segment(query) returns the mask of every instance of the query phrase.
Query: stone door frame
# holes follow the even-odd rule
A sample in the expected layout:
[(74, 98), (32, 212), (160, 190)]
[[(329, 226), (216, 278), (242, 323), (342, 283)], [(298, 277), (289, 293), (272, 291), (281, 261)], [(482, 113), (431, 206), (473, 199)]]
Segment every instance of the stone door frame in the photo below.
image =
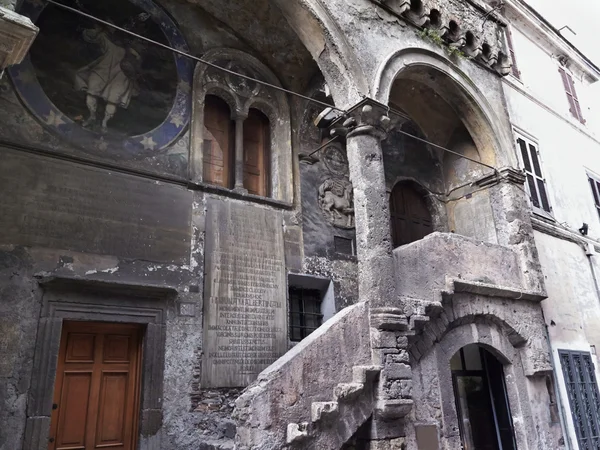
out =
[(160, 444), (163, 415), (162, 407), (166, 329), (167, 300), (176, 294), (175, 289), (161, 286), (135, 285), (52, 277), (38, 282), (43, 291), (41, 316), (39, 320), (31, 380), (27, 404), (26, 425), (23, 449), (47, 450), (49, 435), (53, 396), (63, 320), (144, 324), (142, 350), (139, 431), (138, 447), (142, 450)]

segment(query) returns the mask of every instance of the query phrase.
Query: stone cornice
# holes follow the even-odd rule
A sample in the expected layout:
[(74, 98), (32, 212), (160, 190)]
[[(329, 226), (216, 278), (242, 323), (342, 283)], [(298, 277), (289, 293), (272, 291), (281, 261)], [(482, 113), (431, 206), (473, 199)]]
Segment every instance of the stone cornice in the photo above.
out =
[(39, 29), (32, 23), (30, 19), (6, 8), (0, 7), (0, 73), (8, 66), (20, 63), (24, 58), (38, 33)]
[(507, 24), (497, 11), (479, 0), (369, 0), (381, 8), (407, 22), (423, 30), (423, 37), (430, 39), (446, 48), (450, 55), (458, 55), (471, 59), (503, 76), (507, 75), (511, 69), (511, 61), (505, 46), (504, 29)]
[(579, 50), (537, 12), (522, 0), (505, 0), (505, 16), (509, 22), (548, 53), (553, 56), (566, 56), (568, 60), (567, 65), (570, 69), (583, 74), (587, 78), (589, 82), (594, 82), (600, 80), (600, 68), (596, 65)]

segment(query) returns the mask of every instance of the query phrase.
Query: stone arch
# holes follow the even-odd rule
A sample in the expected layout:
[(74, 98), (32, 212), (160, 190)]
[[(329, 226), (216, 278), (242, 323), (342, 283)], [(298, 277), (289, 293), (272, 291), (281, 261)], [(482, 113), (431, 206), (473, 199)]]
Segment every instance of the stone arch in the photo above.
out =
[(448, 103), (455, 106), (455, 111), (474, 140), (481, 154), (483, 162), (495, 166), (516, 164), (514, 153), (506, 150), (512, 147), (512, 139), (507, 117), (501, 116), (497, 113), (483, 94), (468, 75), (450, 61), (434, 52), (425, 49), (415, 48), (408, 48), (392, 53), (379, 68), (372, 89), (376, 100), (388, 105), (394, 82), (399, 78), (410, 75), (418, 69), (430, 75), (421, 81), (433, 90)]
[(413, 360), (418, 362), (429, 354), (433, 347), (445, 340), (447, 336), (455, 329), (464, 326), (475, 326), (484, 325), (496, 327), (510, 346), (504, 346), (505, 353), (513, 350), (522, 353), (523, 368), (527, 376), (544, 375), (552, 371), (548, 346), (543, 328), (544, 323), (540, 307), (535, 303), (527, 304), (520, 300), (511, 300), (494, 297), (454, 294), (452, 300), (445, 300), (443, 309), (436, 314), (431, 311), (429, 320), (425, 320), (410, 343), (409, 352)]
[(204, 104), (204, 99), (209, 95), (217, 97), (225, 102), (229, 106), (231, 113), (232, 119), (235, 119), (236, 112), (240, 110), (241, 106), (235, 97), (228, 91), (218, 84), (213, 84), (211, 83), (206, 85), (206, 88), (204, 94), (204, 98), (202, 103)]
[[(290, 108), (286, 95), (281, 91), (267, 88), (257, 83), (243, 80), (203, 64), (198, 64), (195, 69), (193, 87), (193, 102), (190, 147), (190, 155), (192, 171), (191, 179), (202, 182), (202, 167), (203, 161), (202, 148), (204, 128), (203, 112), (206, 95), (217, 95), (228, 103), (232, 109), (232, 118), (247, 116), (250, 107), (255, 107), (268, 117), (271, 129), (271, 168), (270, 181), (272, 198), (290, 203), (293, 201), (293, 187), (292, 172), (293, 162), (291, 142), (291, 115)], [(236, 49), (222, 48), (210, 50), (202, 58), (207, 62), (232, 69), (281, 88), (279, 80), (268, 68), (255, 57)]]
[(411, 176), (396, 176), (388, 190), (388, 202), (390, 199), (391, 194), (393, 191), (394, 187), (400, 183), (409, 183), (417, 192), (423, 196), (424, 201), (432, 219), (433, 231), (444, 232), (448, 229), (446, 210), (443, 204), (435, 199), (431, 194), (431, 192), (428, 188), (424, 186), (422, 182)]
[(369, 84), (356, 54), (352, 47), (348, 42), (343, 31), (323, 5), (321, 0), (270, 0), (283, 14), (292, 28), (318, 65), (330, 90), (336, 105), (341, 108), (348, 108), (356, 103), (369, 92)]
[[(450, 367), (450, 361), (453, 355), (466, 345), (477, 344), (482, 346), (493, 354), (503, 366), (508, 400), (510, 405), (515, 437), (518, 448), (529, 448), (536, 438), (532, 430), (534, 430), (531, 407), (526, 382), (526, 375), (523, 365), (523, 357), (504, 334), (503, 329), (497, 324), (490, 321), (464, 323), (453, 328), (445, 334), (433, 352), (429, 353), (418, 362), (413, 364), (413, 379), (416, 384), (414, 388), (417, 421), (422, 422), (438, 421), (445, 444), (444, 448), (461, 448), (461, 442)], [(439, 413), (431, 414), (437, 408)]]

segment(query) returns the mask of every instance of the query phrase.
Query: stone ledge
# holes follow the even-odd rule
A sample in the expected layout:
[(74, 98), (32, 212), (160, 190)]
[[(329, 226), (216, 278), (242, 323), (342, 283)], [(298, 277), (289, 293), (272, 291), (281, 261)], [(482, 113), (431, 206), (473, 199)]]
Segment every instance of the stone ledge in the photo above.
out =
[(517, 300), (522, 300), (534, 302), (540, 302), (547, 297), (546, 293), (516, 289), (515, 288), (486, 283), (452, 278), (447, 279), (448, 290), (443, 293), (447, 296), (457, 292), (478, 294), (484, 296), (505, 298)]
[(96, 293), (119, 294), (123, 295), (157, 299), (171, 297), (175, 297), (178, 293), (176, 288), (164, 285), (134, 283), (128, 282), (90, 278), (63, 276), (48, 276), (44, 274), (36, 274), (34, 276), (42, 288), (56, 290), (76, 290), (77, 292), (90, 291)]
[(8, 9), (0, 6), (0, 72), (7, 67), (22, 62), (39, 31), (39, 29), (33, 24), (29, 18)]

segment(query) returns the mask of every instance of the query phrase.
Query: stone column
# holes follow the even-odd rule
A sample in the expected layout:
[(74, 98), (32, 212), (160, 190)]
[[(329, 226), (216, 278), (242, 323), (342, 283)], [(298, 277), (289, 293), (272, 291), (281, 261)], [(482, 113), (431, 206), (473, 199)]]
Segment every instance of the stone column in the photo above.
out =
[(39, 30), (31, 21), (28, 17), (23, 16), (14, 12), (15, 1), (0, 0), (0, 79), (2, 76), (3, 72), (8, 66), (18, 64), (23, 60), (35, 38)]
[(242, 193), (248, 193), (247, 189), (244, 188), (243, 184), (244, 152), (243, 146), (244, 126), (244, 122), (248, 115), (239, 112), (234, 116), (235, 124), (235, 154), (234, 191)]
[(368, 301), (370, 308), (371, 345), (373, 364), (382, 368), (376, 396), (377, 400), (369, 436), (373, 449), (389, 448), (390, 443), (397, 442), (400, 449), (403, 444), (404, 429), (400, 422), (412, 409), (412, 375), (408, 351), (409, 324), (396, 293), (395, 267), (392, 252), (389, 205), (386, 189), (383, 157), (381, 142), (385, 137), (390, 121), (383, 106), (366, 101), (354, 119), (349, 120), (351, 130), (347, 135), (347, 150), (351, 180), (353, 184), (358, 264), (359, 268), (359, 301)]
[(360, 107), (356, 116), (348, 121), (354, 126), (348, 134), (346, 143), (351, 181), (353, 185), (355, 221), (359, 275), (358, 277), (360, 301), (370, 301), (370, 307), (388, 305), (395, 300), (395, 283), (392, 250), (389, 207), (386, 189), (381, 140), (385, 138), (390, 121), (384, 109), (378, 105), (367, 104)]

